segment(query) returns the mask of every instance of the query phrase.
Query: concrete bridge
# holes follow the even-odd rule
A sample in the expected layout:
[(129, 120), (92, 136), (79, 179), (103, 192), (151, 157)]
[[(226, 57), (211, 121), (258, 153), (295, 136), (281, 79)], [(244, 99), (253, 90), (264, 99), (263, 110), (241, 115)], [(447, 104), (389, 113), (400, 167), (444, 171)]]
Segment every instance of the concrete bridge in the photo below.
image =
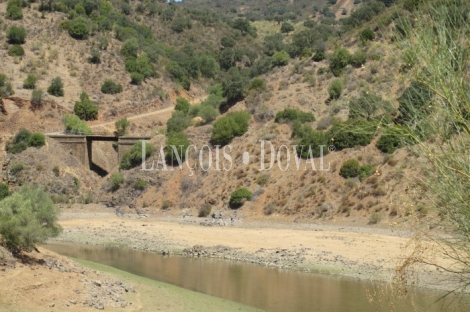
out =
[(58, 134), (47, 134), (47, 137), (55, 140), (71, 151), (74, 156), (81, 161), (83, 165), (96, 172), (102, 176), (107, 175), (107, 171), (97, 165), (93, 161), (93, 142), (116, 142), (117, 146), (118, 162), (120, 162), (124, 154), (131, 149), (134, 144), (142, 140), (148, 140), (151, 138), (141, 136), (137, 137), (125, 136), (120, 137), (107, 135), (95, 134), (89, 135)]

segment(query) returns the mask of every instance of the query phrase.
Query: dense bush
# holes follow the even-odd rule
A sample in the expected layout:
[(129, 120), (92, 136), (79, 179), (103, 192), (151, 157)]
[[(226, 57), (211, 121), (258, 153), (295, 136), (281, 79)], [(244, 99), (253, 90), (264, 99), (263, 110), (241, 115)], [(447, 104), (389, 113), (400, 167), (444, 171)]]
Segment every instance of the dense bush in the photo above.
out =
[(190, 104), (189, 101), (184, 98), (180, 97), (176, 99), (175, 111), (180, 111), (184, 113), (185, 115), (188, 114), (189, 108), (190, 108)]
[(361, 51), (356, 51), (351, 57), (351, 65), (357, 68), (361, 67), (362, 65), (366, 63), (367, 58), (367, 54)]
[(113, 173), (110, 177), (109, 182), (109, 186), (111, 191), (115, 191), (118, 190), (121, 185), (124, 181), (124, 178), (123, 174), (119, 173)]
[(14, 93), (12, 86), (12, 85), (8, 80), (6, 75), (1, 73), (0, 74), (0, 98), (2, 98), (8, 96), (15, 94)]
[(36, 133), (32, 133), (29, 139), (29, 146), (38, 147), (44, 146), (45, 144), (46, 138), (44, 134), (35, 132)]
[(67, 114), (62, 117), (62, 119), (65, 129), (65, 133), (77, 134), (84, 135), (88, 135), (92, 134), (92, 131), (85, 121), (81, 120), (78, 116), (74, 115), (69, 115)]
[(139, 43), (137, 38), (133, 38), (126, 40), (121, 49), (120, 52), (123, 56), (128, 57), (132, 57), (137, 58), (138, 54), (139, 47)]
[(384, 153), (392, 154), (396, 150), (404, 146), (408, 143), (410, 143), (410, 140), (407, 140), (403, 130), (399, 127), (395, 127), (386, 130), (379, 139), (376, 143), (377, 148)]
[(425, 85), (419, 82), (413, 81), (410, 87), (407, 88), (398, 99), (399, 105), (399, 115), (397, 121), (402, 124), (408, 123), (409, 124), (413, 124), (417, 122), (430, 113), (431, 109), (429, 104), (432, 98), (433, 94), (431, 90)]
[(380, 111), (391, 112), (392, 108), (389, 102), (384, 101), (381, 97), (371, 92), (366, 91), (362, 91), (359, 97), (355, 97), (350, 100), (349, 105), (349, 119), (358, 118), (369, 119)]
[(23, 18), (22, 9), (23, 4), (21, 0), (9, 0), (7, 4), (7, 8), (6, 13), (5, 15), (6, 19), (15, 20), (19, 20)]
[(289, 54), (285, 51), (284, 50), (275, 52), (272, 58), (272, 64), (275, 66), (283, 66), (287, 65), (290, 58)]
[(198, 217), (206, 217), (210, 215), (212, 208), (210, 204), (203, 204), (199, 209), (198, 213)]
[(328, 91), (330, 99), (337, 99), (340, 97), (343, 90), (343, 81), (340, 79), (336, 79), (332, 81), (328, 87)]
[(25, 52), (22, 46), (20, 45), (12, 45), (9, 49), (8, 51), (8, 55), (11, 56), (24, 56)]
[[(296, 129), (295, 128), (293, 123), (293, 136), (300, 139), (298, 143), (297, 150), (298, 156), (305, 159), (315, 157), (313, 158), (319, 157), (323, 154), (324, 155), (328, 154), (327, 142), (325, 134), (321, 131), (317, 131), (313, 130), (311, 126), (307, 124), (302, 125)], [(323, 145), (323, 149), (319, 147)]]
[(347, 148), (351, 148), (357, 146), (365, 146), (369, 144), (372, 140), (375, 133), (377, 127), (375, 123), (362, 120), (358, 119), (351, 119), (344, 123), (340, 123), (336, 124), (329, 130), (327, 134), (328, 142), (333, 145), (334, 145), (337, 151)]
[(313, 114), (307, 112), (303, 112), (297, 109), (296, 109), (287, 108), (282, 111), (280, 111), (276, 114), (275, 121), (276, 122), (281, 123), (290, 122), (295, 120), (299, 120), (302, 123), (315, 121), (315, 116), (314, 118)]
[(80, 119), (85, 120), (93, 120), (97, 119), (98, 115), (98, 109), (99, 111), (98, 105), (94, 104), (89, 98), (89, 97), (86, 92), (82, 92), (80, 95), (80, 101), (76, 101), (74, 108), (74, 112)]
[(356, 177), (359, 175), (360, 171), (360, 165), (358, 161), (354, 159), (351, 159), (344, 162), (343, 163), (340, 169), (339, 174), (344, 178), (351, 178)]
[(242, 74), (238, 68), (234, 67), (229, 69), (222, 82), (222, 87), (224, 96), (229, 100), (239, 100), (244, 98), (246, 94), (246, 89), (248, 86), (248, 79)]
[(180, 132), (186, 129), (190, 125), (191, 121), (190, 117), (185, 114), (184, 112), (180, 111), (174, 111), (171, 118), (167, 120), (167, 131), (168, 133), (173, 132)]
[(371, 41), (375, 39), (375, 34), (371, 29), (367, 28), (368, 29), (363, 30), (360, 34), (359, 38), (362, 43), (364, 43), (368, 41)]
[(57, 222), (58, 220), (59, 208), (55, 206), (48, 194), (42, 188), (30, 186), (24, 186), (21, 190), (0, 201), (0, 233), (7, 248), (14, 253), (18, 253), (23, 250), (28, 252), (35, 248), (35, 245), (43, 243), (49, 238), (58, 236), (61, 231), (61, 227)]
[(312, 61), (318, 62), (323, 61), (325, 58), (325, 53), (322, 51), (317, 51), (314, 55), (312, 59), (314, 60)]
[(101, 87), (101, 92), (105, 93), (106, 94), (114, 94), (121, 93), (123, 90), (122, 85), (114, 82), (114, 81), (110, 79), (106, 79), (102, 86)]
[(147, 182), (146, 180), (139, 178), (134, 184), (134, 189), (142, 191), (146, 188), (148, 183)]
[(75, 17), (71, 22), (68, 28), (69, 35), (74, 38), (80, 40), (86, 39), (88, 37), (90, 29), (89, 28), (88, 23), (86, 19), (82, 17)]
[(45, 135), (41, 133), (33, 133), (23, 128), (18, 131), (18, 132), (14, 137), (12, 141), (6, 143), (6, 150), (11, 153), (16, 154), (20, 153), (27, 149), (27, 148), (31, 146), (36, 147), (40, 147), (45, 145)]
[(4, 199), (5, 198), (10, 195), (9, 189), (8, 185), (4, 183), (0, 183), (0, 201)]
[(210, 105), (205, 105), (201, 104), (197, 115), (203, 119), (205, 123), (209, 123), (216, 119), (216, 118), (219, 114), (219, 110), (216, 108)]
[(60, 97), (58, 96), (64, 96), (64, 92), (63, 85), (62, 81), (60, 77), (57, 77), (53, 79), (50, 85), (47, 90), (48, 93), (54, 96)]
[(27, 78), (24, 80), (23, 84), (23, 88), (26, 89), (35, 89), (36, 85), (36, 83), (38, 79), (34, 74), (28, 74)]
[(32, 91), (31, 99), (31, 103), (34, 108), (38, 108), (42, 106), (42, 101), (43, 91), (38, 89), (37, 91), (36, 89)]
[[(142, 141), (138, 141), (140, 142), (135, 143), (129, 151), (124, 154), (119, 165), (119, 169), (127, 170), (135, 167), (142, 164), (143, 156), (143, 150), (142, 145), (143, 145)], [(146, 158), (151, 156), (153, 152), (153, 146), (149, 143), (145, 143), (145, 156)]]
[(266, 86), (265, 82), (263, 78), (255, 78), (251, 80), (249, 88), (251, 90), (261, 90), (265, 88)]
[(220, 118), (214, 122), (212, 130), (211, 140), (214, 145), (224, 145), (229, 144), (234, 137), (242, 136), (248, 130), (249, 122), (251, 118), (250, 114), (243, 111), (239, 111)]
[(101, 55), (99, 50), (95, 48), (92, 48), (90, 52), (89, 62), (93, 64), (100, 64), (101, 62)]
[(26, 33), (26, 29), (22, 27), (16, 26), (12, 25), (14, 26), (9, 27), (7, 31), (7, 38), (9, 43), (12, 44), (23, 44), (25, 43)]
[(127, 134), (127, 130), (130, 125), (130, 123), (125, 116), (115, 122), (115, 127), (117, 136), (123, 136)]
[(282, 23), (281, 28), (281, 32), (284, 33), (288, 33), (294, 31), (294, 27), (291, 23), (287, 22), (283, 22), (285, 23)]
[(247, 189), (243, 187), (238, 189), (237, 189), (231, 193), (229, 203), (233, 208), (237, 208), (241, 206), (246, 200), (250, 200), (252, 196), (252, 193)]
[(346, 48), (340, 48), (336, 50), (332, 53), (334, 54), (330, 56), (329, 61), (329, 65), (331, 72), (336, 76), (340, 76), (344, 68), (345, 67), (349, 64), (351, 60), (351, 56), (349, 52)]
[(144, 80), (145, 76), (141, 74), (136, 72), (132, 72), (131, 75), (131, 84), (137, 85), (141, 85)]
[(168, 164), (173, 165), (178, 165), (179, 161), (183, 162), (185, 161), (186, 151), (190, 144), (190, 142), (184, 132), (172, 132), (168, 134), (166, 142), (165, 153), (165, 157)]
[(359, 169), (359, 180), (362, 181), (366, 178), (370, 176), (372, 173), (374, 167), (372, 166), (374, 165), (362, 165)]

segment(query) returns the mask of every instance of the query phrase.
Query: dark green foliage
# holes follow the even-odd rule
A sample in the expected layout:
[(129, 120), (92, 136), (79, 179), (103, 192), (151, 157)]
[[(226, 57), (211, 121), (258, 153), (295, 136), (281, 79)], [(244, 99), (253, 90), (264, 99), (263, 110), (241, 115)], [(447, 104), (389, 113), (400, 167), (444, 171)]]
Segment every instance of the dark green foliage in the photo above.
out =
[[(190, 144), (190, 142), (184, 132), (172, 132), (168, 134), (166, 142), (165, 153), (165, 157), (168, 164), (175, 165), (179, 164), (178, 157), (181, 162), (185, 162), (186, 151)], [(175, 151), (176, 148), (176, 153)]]
[(136, 72), (132, 72), (131, 75), (131, 84), (137, 85), (141, 85), (145, 77), (141, 74)]
[(206, 54), (202, 54), (197, 57), (197, 65), (202, 76), (207, 78), (211, 78), (215, 77), (219, 70), (219, 65), (217, 61), (212, 55)]
[(248, 130), (249, 122), (251, 118), (250, 114), (243, 111), (239, 111), (220, 118), (213, 123), (212, 133), (211, 140), (214, 145), (224, 145), (229, 144), (234, 137), (242, 136)]
[(228, 37), (226, 36), (221, 38), (221, 45), (225, 48), (231, 48), (235, 46), (236, 42), (234, 38), (232, 37)]
[[(328, 154), (328, 149), (326, 146), (327, 143), (325, 135), (322, 131), (314, 131), (311, 126), (307, 124), (301, 125), (300, 121), (296, 120), (292, 125), (293, 131), (293, 137), (297, 138), (299, 139), (297, 149), (297, 153), (299, 157), (307, 159), (308, 158), (314, 158), (319, 157), (323, 154), (324, 155)], [(323, 149), (319, 147), (323, 145)]]
[(42, 101), (43, 91), (39, 89), (37, 91), (36, 89), (32, 91), (31, 102), (31, 103), (34, 108), (38, 108), (42, 106)]
[(353, 11), (349, 17), (342, 20), (343, 24), (348, 28), (355, 27), (360, 25), (365, 22), (370, 20), (379, 13), (384, 10), (385, 7), (383, 3), (374, 1), (372, 1), (363, 5), (357, 9)]
[(114, 173), (110, 176), (109, 183), (110, 189), (111, 191), (115, 191), (118, 190), (121, 185), (124, 181), (124, 177), (123, 174), (119, 173)]
[(142, 145), (143, 145), (142, 141), (139, 141), (132, 146), (131, 150), (125, 153), (122, 158), (119, 167), (119, 169), (127, 170), (135, 167), (142, 164), (143, 152), (145, 152), (145, 156), (147, 158), (151, 156), (153, 152), (153, 146), (149, 143), (145, 143), (145, 151), (143, 151)]
[(252, 196), (252, 193), (247, 189), (243, 187), (239, 188), (232, 192), (230, 198), (229, 203), (233, 208), (237, 208), (241, 206), (246, 200), (250, 200)]
[(36, 85), (36, 83), (38, 79), (34, 74), (28, 74), (27, 78), (24, 80), (23, 84), (23, 88), (26, 89), (35, 89)]
[(362, 165), (359, 169), (359, 180), (362, 181), (366, 178), (370, 176), (372, 173), (374, 167), (372, 166), (374, 165)]
[(244, 98), (246, 94), (246, 89), (248, 85), (248, 79), (242, 74), (238, 68), (234, 67), (229, 69), (222, 82), (222, 87), (224, 96), (229, 100), (239, 100)]
[(356, 51), (351, 57), (351, 65), (357, 68), (361, 67), (362, 65), (366, 63), (367, 58), (367, 54), (361, 51)]
[(130, 4), (124, 1), (122, 1), (120, 7), (121, 12), (125, 15), (130, 15), (132, 12), (132, 8)]
[(101, 87), (101, 92), (105, 93), (106, 94), (114, 94), (121, 93), (123, 90), (122, 85), (120, 84), (115, 83), (114, 81), (110, 79), (106, 79), (102, 86)]
[(83, 40), (87, 38), (90, 30), (86, 19), (82, 17), (77, 17), (72, 20), (68, 29), (69, 34), (71, 37), (79, 40)]
[(22, 46), (20, 45), (12, 45), (9, 49), (8, 51), (8, 55), (11, 56), (24, 56), (25, 52)]
[(86, 92), (82, 92), (80, 96), (80, 101), (75, 102), (74, 111), (75, 115), (77, 115), (80, 119), (90, 121), (88, 120), (93, 120), (97, 119), (98, 115), (98, 109), (99, 111), (98, 105), (94, 104), (89, 98), (89, 97)]
[(17, 174), (24, 169), (24, 164), (21, 162), (13, 164), (12, 164), (9, 171), (11, 175), (15, 176), (19, 175)]
[(253, 37), (256, 37), (257, 35), (256, 30), (255, 28), (251, 26), (250, 22), (246, 19), (237, 19), (232, 23), (232, 27), (241, 31), (243, 35), (247, 35), (248, 34)]
[(24, 186), (21, 190), (0, 201), (0, 234), (8, 249), (15, 253), (22, 251), (30, 251), (35, 248), (35, 245), (43, 243), (49, 238), (58, 236), (61, 232), (61, 228), (58, 222), (59, 209), (53, 202), (47, 193), (42, 188), (30, 186)]
[(429, 88), (423, 84), (415, 81), (413, 81), (410, 87), (408, 87), (398, 99), (399, 105), (399, 115), (397, 119), (398, 123), (405, 124), (412, 124), (417, 122), (427, 115), (431, 112), (430, 104), (433, 94)]
[(360, 33), (360, 37), (359, 38), (362, 43), (364, 43), (368, 41), (371, 41), (375, 39), (375, 34), (371, 29), (367, 28)]
[(0, 72), (0, 98), (1, 98), (15, 94), (14, 93), (11, 83), (7, 81), (7, 77), (5, 74), (1, 74)]
[(167, 131), (168, 133), (173, 132), (180, 132), (186, 129), (190, 125), (191, 121), (190, 117), (185, 114), (184, 112), (180, 111), (176, 111), (172, 113), (172, 117), (167, 121)]
[(252, 90), (261, 90), (265, 88), (266, 86), (264, 79), (260, 78), (255, 78), (251, 80), (249, 89)]
[(180, 16), (177, 16), (172, 22), (171, 26), (172, 30), (178, 33), (180, 33), (184, 31), (185, 29), (189, 29), (192, 28), (192, 24), (191, 19)]
[(308, 20), (305, 20), (303, 24), (306, 28), (310, 28), (311, 29), (315, 27), (317, 25), (315, 21), (311, 19), (306, 19)]
[(340, 123), (336, 124), (328, 131), (327, 136), (329, 144), (334, 145), (337, 151), (347, 148), (351, 148), (357, 146), (366, 146), (371, 142), (374, 135), (376, 131), (377, 125), (373, 122), (368, 122), (363, 120), (357, 119), (351, 119), (344, 123)]
[(265, 54), (269, 56), (272, 56), (275, 52), (283, 50), (287, 49), (286, 48), (286, 46), (283, 41), (284, 37), (284, 35), (278, 33), (273, 35), (267, 36), (264, 39), (264, 47), (263, 49)]
[(291, 23), (285, 22), (281, 25), (281, 32), (284, 33), (288, 33), (294, 31), (294, 27)]
[(339, 79), (334, 79), (330, 84), (328, 88), (328, 92), (330, 97), (330, 99), (337, 99), (340, 97), (343, 90), (343, 80)]
[(65, 129), (65, 133), (76, 134), (84, 135), (88, 135), (92, 134), (91, 128), (89, 127), (85, 121), (81, 120), (78, 116), (74, 115), (67, 115), (67, 114), (62, 117), (62, 119)]
[(392, 108), (389, 102), (384, 101), (381, 97), (371, 92), (366, 91), (362, 91), (360, 96), (352, 98), (349, 103), (349, 119), (358, 118), (369, 119), (381, 110), (387, 112), (391, 112)]
[(216, 118), (219, 114), (219, 110), (216, 108), (210, 105), (205, 105), (201, 104), (197, 115), (203, 119), (205, 123), (209, 123), (216, 119)]
[(132, 38), (127, 40), (126, 40), (123, 46), (120, 51), (120, 52), (123, 56), (127, 57), (131, 56), (135, 58), (137, 57), (139, 48), (139, 43), (137, 38)]
[(22, 9), (23, 4), (21, 0), (9, 0), (7, 4), (7, 9), (6, 11), (5, 18), (11, 20), (19, 20), (23, 18)]
[(90, 54), (91, 54), (89, 58), (89, 62), (93, 64), (100, 64), (101, 62), (101, 58), (100, 51), (95, 48), (92, 48)]
[(19, 131), (15, 136), (11, 142), (7, 142), (6, 147), (5, 146), (6, 151), (10, 153), (17, 154), (22, 152), (27, 149), (27, 148), (29, 144), (29, 139), (31, 135), (31, 132), (23, 128), (19, 130)]
[(180, 98), (182, 97), (178, 98), (177, 98), (175, 107), (175, 111), (180, 111), (187, 115), (190, 107), (190, 103), (184, 98)]
[(318, 62), (323, 61), (325, 58), (325, 53), (323, 51), (319, 51), (315, 53), (312, 59), (314, 60), (312, 61)]
[(126, 59), (126, 70), (131, 73), (136, 73), (141, 74), (144, 78), (156, 77), (158, 76), (153, 65), (151, 63), (146, 53), (142, 52), (137, 58), (135, 58), (131, 56), (127, 58)]
[(275, 121), (275, 122), (282, 123), (290, 122), (295, 120), (299, 120), (302, 123), (311, 122), (315, 121), (315, 117), (311, 113), (303, 112), (297, 109), (296, 109), (287, 108), (282, 111), (280, 111), (276, 114)]
[(43, 133), (39, 133), (35, 132), (37, 133), (32, 133), (29, 139), (29, 146), (36, 147), (40, 147), (45, 145), (46, 138), (44, 134)]
[(272, 69), (272, 61), (271, 57), (266, 56), (262, 56), (255, 61), (250, 69), (250, 75), (251, 77), (255, 77), (264, 74), (268, 72)]
[(50, 86), (48, 87), (47, 92), (51, 95), (59, 97), (60, 96), (64, 96), (64, 92), (63, 85), (62, 81), (60, 77), (57, 77), (53, 79)]
[(22, 27), (14, 26), (9, 27), (7, 31), (7, 38), (9, 43), (12, 44), (23, 44), (25, 43), (26, 35), (26, 29)]
[(329, 59), (329, 63), (330, 69), (335, 76), (339, 76), (342, 72), (345, 66), (346, 67), (351, 61), (351, 56), (349, 52), (346, 48), (340, 48), (336, 50), (335, 50), (333, 54)]
[(281, 51), (275, 52), (273, 56), (272, 57), (272, 62), (273, 66), (283, 66), (287, 65), (290, 58), (289, 54), (285, 51), (283, 50)]
[(117, 136), (123, 136), (127, 134), (127, 130), (130, 125), (130, 123), (127, 119), (126, 117), (120, 119), (115, 122), (115, 127)]
[(10, 195), (9, 189), (8, 185), (4, 183), (0, 183), (0, 201), (4, 199), (5, 198)]
[(134, 184), (134, 189), (142, 191), (146, 189), (148, 183), (146, 182), (148, 181), (139, 178)]
[(386, 129), (382, 135), (376, 143), (377, 148), (384, 153), (391, 154), (396, 150), (409, 144), (412, 144), (412, 140), (408, 135), (410, 131), (405, 129), (400, 126), (396, 126), (391, 128)]
[(358, 176), (360, 172), (360, 165), (358, 161), (354, 159), (351, 159), (344, 162), (343, 163), (340, 169), (339, 174), (344, 178), (353, 178)]

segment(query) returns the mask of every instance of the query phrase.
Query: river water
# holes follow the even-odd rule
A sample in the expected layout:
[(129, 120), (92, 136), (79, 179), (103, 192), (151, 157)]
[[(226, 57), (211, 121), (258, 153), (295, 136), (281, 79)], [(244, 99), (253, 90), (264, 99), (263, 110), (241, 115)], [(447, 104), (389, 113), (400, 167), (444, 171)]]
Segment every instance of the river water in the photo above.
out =
[[(281, 312), (311, 312), (390, 311), (389, 296), (384, 294), (375, 296), (375, 301), (381, 301), (381, 305), (371, 304), (369, 299), (374, 293), (381, 292), (381, 284), (349, 278), (282, 270), (244, 263), (223, 260), (190, 258), (175, 256), (168, 256), (122, 248), (60, 243), (50, 243), (45, 248), (63, 255), (91, 261), (103, 264), (141, 276), (178, 286), (187, 289), (237, 302), (268, 311)], [(454, 300), (432, 304), (442, 294), (426, 290), (416, 290), (413, 302), (419, 306), (422, 310), (431, 312), (442, 311), (443, 306), (450, 308), (445, 311), (470, 311), (470, 305), (462, 306)], [(402, 302), (392, 299), (397, 311), (405, 312), (414, 310), (410, 301)]]

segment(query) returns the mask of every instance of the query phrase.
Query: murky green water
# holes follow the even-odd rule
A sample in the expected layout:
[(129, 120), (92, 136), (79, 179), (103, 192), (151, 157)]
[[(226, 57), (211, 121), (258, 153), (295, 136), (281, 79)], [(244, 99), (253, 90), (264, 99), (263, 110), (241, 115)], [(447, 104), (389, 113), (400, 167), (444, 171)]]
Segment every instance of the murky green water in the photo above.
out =
[[(138, 275), (175, 285), (184, 288), (241, 303), (269, 311), (296, 312), (312, 311), (317, 312), (347, 312), (390, 311), (390, 306), (386, 303), (389, 299), (387, 295), (375, 297), (376, 301), (382, 301), (383, 305), (371, 304), (367, 298), (377, 290), (378, 284), (354, 279), (281, 270), (243, 263), (209, 259), (197, 259), (173, 256), (169, 257), (134, 250), (97, 246), (53, 243), (44, 247), (63, 255), (83, 259), (107, 265)], [(450, 309), (445, 311), (470, 311), (470, 305), (460, 306), (454, 301), (449, 304), (450, 299), (437, 305), (432, 303), (441, 295), (434, 292), (421, 290), (416, 292), (415, 303), (424, 311), (434, 312), (443, 310), (443, 305)], [(397, 312), (415, 311), (410, 302), (400, 302), (394, 300)]]

